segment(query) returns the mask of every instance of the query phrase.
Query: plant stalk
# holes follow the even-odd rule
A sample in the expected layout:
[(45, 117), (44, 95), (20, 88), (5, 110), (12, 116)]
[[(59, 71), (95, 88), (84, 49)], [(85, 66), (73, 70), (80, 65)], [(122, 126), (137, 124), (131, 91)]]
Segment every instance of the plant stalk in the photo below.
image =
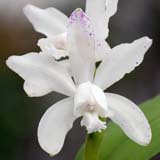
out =
[(84, 155), (83, 160), (99, 160), (99, 151), (98, 149), (100, 146), (104, 135), (104, 131), (103, 131), (100, 133), (97, 132), (97, 133), (88, 134), (86, 137), (85, 143), (84, 146)]

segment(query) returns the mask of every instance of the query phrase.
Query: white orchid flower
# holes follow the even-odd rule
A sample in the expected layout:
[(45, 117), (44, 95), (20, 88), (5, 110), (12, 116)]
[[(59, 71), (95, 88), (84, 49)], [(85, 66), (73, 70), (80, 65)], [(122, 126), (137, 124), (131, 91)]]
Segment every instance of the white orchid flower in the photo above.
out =
[(43, 116), (39, 124), (38, 131), (38, 139), (41, 146), (45, 151), (51, 155), (55, 155), (61, 150), (67, 133), (72, 128), (73, 122), (78, 118), (82, 116), (81, 125), (86, 127), (89, 134), (95, 132), (100, 131), (106, 128), (107, 124), (99, 118), (109, 118), (118, 125), (119, 125), (127, 136), (140, 145), (146, 145), (150, 143), (151, 139), (151, 130), (147, 120), (138, 106), (126, 98), (116, 94), (108, 93), (104, 93), (104, 90), (122, 78), (125, 74), (130, 72), (142, 62), (144, 55), (151, 45), (153, 41), (146, 37), (137, 40), (130, 44), (123, 44), (113, 49), (113, 53), (106, 56), (98, 68), (95, 75), (95, 36), (93, 27), (89, 18), (81, 9), (76, 9), (70, 17), (67, 36), (69, 43), (68, 44), (69, 59), (73, 75), (73, 77), (71, 77), (64, 67), (48, 54), (35, 53), (31, 53), (21, 56), (11, 56), (7, 61), (8, 67), (20, 75), (25, 80), (24, 89), (29, 96), (34, 97), (42, 96), (54, 91), (58, 92), (70, 97), (60, 101), (49, 108)]
[[(66, 15), (54, 8), (42, 9), (32, 5), (27, 5), (24, 9), (25, 14), (29, 20), (33, 25), (36, 31), (37, 31), (47, 36), (47, 38), (43, 38), (39, 40), (38, 44), (40, 47), (43, 53), (51, 54), (57, 60), (63, 57), (69, 56), (68, 53), (67, 48), (68, 44), (67, 37), (67, 30), (68, 18)], [(99, 61), (103, 59), (105, 55), (111, 51), (110, 47), (109, 46), (105, 41), (105, 40), (108, 36), (109, 29), (108, 28), (109, 19), (116, 13), (117, 9), (118, 0), (86, 0), (86, 13), (90, 18), (92, 21), (93, 26), (95, 33), (96, 41), (95, 46), (96, 44), (96, 61)]]

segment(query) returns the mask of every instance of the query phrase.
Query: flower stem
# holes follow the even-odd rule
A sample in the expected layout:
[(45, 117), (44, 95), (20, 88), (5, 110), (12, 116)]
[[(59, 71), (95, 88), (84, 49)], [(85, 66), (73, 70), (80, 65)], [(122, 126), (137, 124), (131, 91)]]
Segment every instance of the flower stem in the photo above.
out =
[(99, 148), (103, 138), (104, 132), (104, 131), (100, 133), (96, 132), (98, 133), (93, 133), (86, 136), (86, 140), (84, 146), (84, 155), (83, 160), (99, 160)]

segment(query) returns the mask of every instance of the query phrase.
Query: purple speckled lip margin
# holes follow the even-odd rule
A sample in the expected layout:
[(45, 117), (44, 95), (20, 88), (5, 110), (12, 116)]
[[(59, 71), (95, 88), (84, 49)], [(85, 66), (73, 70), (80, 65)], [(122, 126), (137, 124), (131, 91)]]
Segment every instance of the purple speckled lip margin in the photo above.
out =
[(80, 26), (80, 28), (84, 30), (84, 32), (88, 34), (89, 36), (93, 36), (95, 35), (94, 32), (93, 27), (91, 23), (91, 21), (84, 11), (80, 8), (77, 8), (77, 9), (73, 11), (70, 17), (69, 24), (70, 25), (75, 25), (73, 24), (77, 25), (76, 24)]

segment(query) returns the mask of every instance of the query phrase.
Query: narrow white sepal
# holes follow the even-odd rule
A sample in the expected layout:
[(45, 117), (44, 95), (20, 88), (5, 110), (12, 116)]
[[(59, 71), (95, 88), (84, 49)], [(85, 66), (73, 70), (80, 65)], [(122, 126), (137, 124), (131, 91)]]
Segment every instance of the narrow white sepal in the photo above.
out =
[(48, 37), (52, 37), (59, 34), (66, 32), (67, 29), (68, 17), (64, 14), (55, 8), (52, 8), (42, 9), (30, 4), (24, 7), (24, 13), (28, 19), (32, 24), (37, 32), (43, 33), (44, 34)]
[(10, 56), (6, 62), (8, 67), (14, 71), (18, 74), (25, 80), (24, 87), (25, 90), (27, 94), (31, 97), (36, 97), (43, 96), (53, 91), (55, 91), (63, 94), (69, 96), (74, 96), (76, 88), (72, 80), (70, 75), (67, 70), (50, 56), (46, 54), (32, 53), (28, 53), (28, 54), (20, 56)]
[(104, 90), (112, 85), (121, 79), (125, 76), (125, 74), (129, 73), (135, 69), (135, 67), (139, 66), (142, 62), (145, 54), (152, 44), (152, 40), (147, 37), (143, 37), (129, 44), (122, 44), (113, 48), (110, 54), (107, 54), (105, 58), (97, 69), (95, 78), (94, 83), (100, 87)]

